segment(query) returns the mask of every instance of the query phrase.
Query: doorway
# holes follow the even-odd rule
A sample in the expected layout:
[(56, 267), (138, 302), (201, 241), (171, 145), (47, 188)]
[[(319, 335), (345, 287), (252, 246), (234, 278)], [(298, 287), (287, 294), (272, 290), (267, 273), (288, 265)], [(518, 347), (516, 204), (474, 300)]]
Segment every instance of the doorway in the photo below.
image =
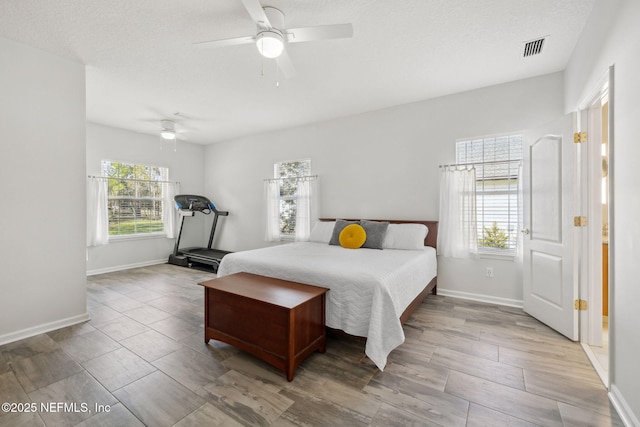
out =
[(588, 310), (581, 315), (580, 324), (581, 334), (580, 341), (586, 353), (605, 386), (609, 387), (609, 313), (611, 309), (609, 302), (610, 285), (609, 276), (609, 233), (612, 218), (610, 214), (611, 198), (610, 160), (612, 137), (611, 119), (612, 115), (612, 95), (610, 91), (614, 69), (610, 69), (606, 76), (601, 79), (592, 96), (581, 111), (580, 118), (580, 129), (587, 132), (587, 140), (581, 160), (585, 166), (582, 170), (581, 178), (583, 183), (581, 194), (583, 212), (587, 213), (588, 225), (582, 247), (583, 273), (586, 280), (581, 281), (581, 295), (587, 296)]
[(523, 310), (570, 339), (580, 343), (603, 383), (608, 389), (610, 365), (609, 337), (616, 326), (607, 320), (614, 309), (609, 302), (615, 288), (611, 266), (616, 258), (612, 251), (614, 197), (613, 192), (613, 65), (580, 108), (579, 113), (563, 117), (527, 132), (528, 150), (523, 153), (523, 186), (525, 190), (523, 213)]

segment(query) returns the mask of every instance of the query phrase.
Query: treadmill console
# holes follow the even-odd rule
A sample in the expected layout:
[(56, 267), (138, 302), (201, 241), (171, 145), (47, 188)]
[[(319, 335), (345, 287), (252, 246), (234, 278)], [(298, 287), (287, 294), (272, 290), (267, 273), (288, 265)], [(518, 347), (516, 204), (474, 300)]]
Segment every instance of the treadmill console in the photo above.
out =
[(204, 213), (208, 213), (215, 209), (215, 207), (211, 201), (207, 198), (203, 196), (193, 195), (176, 195), (174, 198), (177, 208), (181, 210), (186, 210), (194, 212), (196, 211)]

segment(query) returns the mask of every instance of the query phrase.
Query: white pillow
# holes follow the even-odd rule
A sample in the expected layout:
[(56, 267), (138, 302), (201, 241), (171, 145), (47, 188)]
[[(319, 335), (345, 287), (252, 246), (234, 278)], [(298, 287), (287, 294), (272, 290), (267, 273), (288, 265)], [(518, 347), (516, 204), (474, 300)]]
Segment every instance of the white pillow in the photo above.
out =
[(428, 228), (422, 224), (390, 224), (388, 228), (382, 245), (383, 249), (421, 250), (424, 246), (424, 240), (428, 233)]
[(324, 243), (328, 244), (331, 238), (335, 225), (335, 221), (316, 221), (316, 222), (310, 234), (308, 241), (315, 242)]

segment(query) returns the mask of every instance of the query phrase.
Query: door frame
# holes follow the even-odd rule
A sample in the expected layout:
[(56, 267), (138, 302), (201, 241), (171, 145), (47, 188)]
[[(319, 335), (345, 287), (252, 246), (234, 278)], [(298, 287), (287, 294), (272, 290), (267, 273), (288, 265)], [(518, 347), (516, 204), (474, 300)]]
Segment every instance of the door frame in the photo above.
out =
[(602, 218), (600, 197), (602, 173), (601, 163), (600, 136), (595, 136), (601, 130), (602, 118), (594, 113), (594, 107), (600, 103), (605, 95), (608, 99), (608, 178), (607, 182), (608, 202), (608, 215), (609, 269), (608, 273), (609, 287), (609, 350), (613, 345), (615, 324), (612, 322), (614, 282), (613, 272), (614, 258), (614, 195), (613, 191), (614, 171), (613, 149), (614, 145), (614, 101), (613, 90), (614, 66), (612, 65), (600, 79), (590, 94), (579, 107), (577, 130), (589, 132), (594, 138), (588, 137), (587, 147), (581, 161), (583, 165), (581, 173), (580, 200), (581, 210), (588, 216), (588, 223), (594, 225), (589, 227), (581, 246), (581, 258), (585, 260), (580, 282), (580, 294), (588, 298), (588, 310), (580, 313), (580, 342), (606, 387), (609, 387), (613, 369), (611, 353), (608, 358), (609, 364), (608, 368), (601, 367), (600, 361), (590, 349), (588, 345), (602, 345), (602, 241), (601, 222)]

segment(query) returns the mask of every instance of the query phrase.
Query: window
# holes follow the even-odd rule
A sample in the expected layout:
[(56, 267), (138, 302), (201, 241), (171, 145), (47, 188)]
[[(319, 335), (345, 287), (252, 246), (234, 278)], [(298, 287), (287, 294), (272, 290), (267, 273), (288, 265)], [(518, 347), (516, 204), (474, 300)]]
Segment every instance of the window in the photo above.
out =
[(108, 206), (109, 236), (138, 235), (164, 232), (163, 215), (163, 203), (162, 184), (168, 180), (168, 168), (138, 164), (102, 161), (102, 175), (108, 178)]
[(281, 162), (274, 165), (274, 178), (279, 179), (279, 228), (281, 237), (287, 238), (291, 238), (295, 237), (296, 231), (296, 223), (298, 199), (298, 193), (299, 177), (310, 177), (311, 167), (311, 160), (298, 160), (296, 161)]
[(460, 141), (456, 142), (456, 163), (463, 164), (473, 164), (476, 169), (476, 203), (478, 238), (478, 251), (484, 253), (493, 253), (509, 255), (515, 254), (517, 238), (519, 209), (518, 204), (518, 180), (520, 164), (522, 157), (522, 135), (504, 136)]

